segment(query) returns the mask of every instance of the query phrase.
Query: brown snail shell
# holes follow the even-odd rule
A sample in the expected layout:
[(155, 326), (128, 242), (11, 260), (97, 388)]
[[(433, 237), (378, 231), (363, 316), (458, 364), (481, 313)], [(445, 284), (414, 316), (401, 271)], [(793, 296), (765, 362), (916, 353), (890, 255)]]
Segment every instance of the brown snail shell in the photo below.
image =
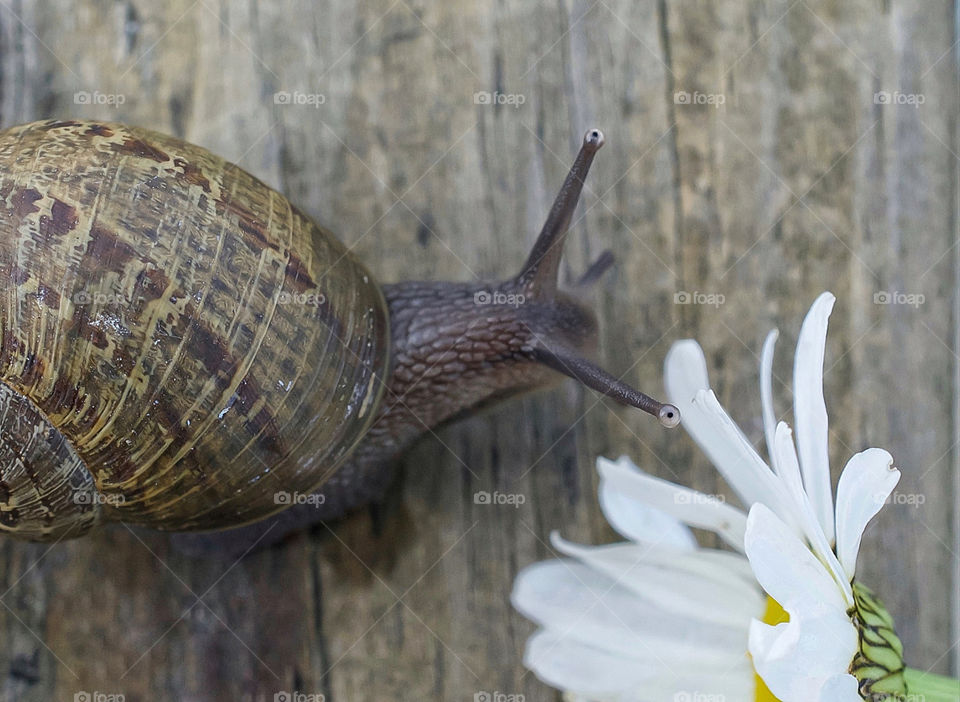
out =
[(370, 274), (337, 239), (297, 210), (286, 198), (240, 168), (176, 138), (129, 126), (72, 120), (37, 122), (0, 132), (0, 530), (37, 540), (76, 536), (101, 521), (118, 520), (164, 529), (199, 530), (247, 523), (283, 508), (273, 497), (279, 488), (309, 492), (343, 460), (367, 429), (381, 396), (389, 355), (388, 319), (383, 295)]

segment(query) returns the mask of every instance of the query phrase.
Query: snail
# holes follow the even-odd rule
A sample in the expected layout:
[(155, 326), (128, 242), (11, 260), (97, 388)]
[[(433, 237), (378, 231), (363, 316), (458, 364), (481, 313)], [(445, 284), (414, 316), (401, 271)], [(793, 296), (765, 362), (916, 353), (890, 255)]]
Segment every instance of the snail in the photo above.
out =
[[(223, 531), (222, 544), (269, 542), (319, 519), (330, 519), (383, 495), (397, 457), (424, 431), (467, 410), (571, 376), (592, 389), (657, 416), (666, 427), (679, 423), (678, 408), (649, 398), (586, 359), (595, 344), (596, 318), (585, 305), (557, 288), (564, 236), (603, 134), (589, 130), (521, 273), (500, 283), (404, 282), (381, 286), (340, 241), (255, 177), (200, 147), (143, 128), (86, 120), (47, 120), (0, 131), (0, 531), (18, 538), (49, 541), (80, 536), (98, 524), (117, 521), (171, 532)], [(580, 286), (594, 282), (613, 261), (608, 251), (581, 277)], [(292, 506), (281, 496), (317, 494), (315, 504)]]

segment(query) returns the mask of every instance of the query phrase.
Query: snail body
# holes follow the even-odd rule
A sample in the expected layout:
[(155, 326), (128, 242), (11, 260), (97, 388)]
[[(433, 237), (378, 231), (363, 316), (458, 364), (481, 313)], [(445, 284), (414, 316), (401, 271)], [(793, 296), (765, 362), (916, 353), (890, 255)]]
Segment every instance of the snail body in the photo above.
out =
[[(412, 282), (381, 286), (340, 241), (251, 174), (203, 149), (166, 135), (120, 124), (67, 120), (32, 123), (0, 132), (0, 531), (35, 541), (79, 536), (103, 521), (121, 521), (169, 531), (216, 531), (259, 521), (288, 506), (277, 494), (309, 494), (323, 485), (326, 517), (335, 516), (382, 493), (389, 481), (388, 465), (427, 428), (480, 403), (551, 383), (562, 372), (674, 425), (679, 414), (610, 376), (580, 356), (592, 347), (596, 324), (588, 309), (555, 288), (562, 240), (593, 155), (603, 141), (598, 131), (589, 134), (521, 275), (498, 284)], [(478, 290), (525, 295), (530, 302), (521, 306), (477, 304)], [(610, 262), (606, 256), (583, 278), (588, 283)]]

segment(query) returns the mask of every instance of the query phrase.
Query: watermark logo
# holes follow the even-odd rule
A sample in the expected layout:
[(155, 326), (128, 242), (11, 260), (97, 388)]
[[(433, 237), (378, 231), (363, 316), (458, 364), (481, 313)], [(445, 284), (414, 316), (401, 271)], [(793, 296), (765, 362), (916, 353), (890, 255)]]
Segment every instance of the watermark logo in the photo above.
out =
[(879, 91), (874, 94), (874, 104), (883, 105), (907, 105), (916, 108), (925, 103), (926, 98), (924, 94), (904, 93), (897, 91)]
[(125, 698), (125, 694), (115, 693), (111, 693), (99, 691), (79, 691), (75, 693), (73, 698), (74, 702), (124, 702)]
[(123, 505), (126, 501), (126, 496), (122, 494), (105, 494), (98, 492), (79, 491), (73, 494), (72, 500), (76, 505), (118, 506)]
[(690, 92), (683, 90), (679, 90), (674, 93), (674, 103), (678, 105), (706, 105), (713, 106), (718, 109), (721, 105), (725, 104), (725, 95), (721, 93), (703, 93), (698, 91)]
[(314, 507), (318, 507), (324, 504), (326, 499), (324, 493), (308, 493), (280, 491), (274, 493), (274, 503), (278, 505), (292, 506), (297, 505), (310, 505)]
[(321, 693), (305, 693), (297, 691), (280, 691), (274, 694), (273, 702), (325, 702), (325, 695)]
[(477, 491), (474, 496), (474, 503), (478, 505), (511, 505), (517, 508), (526, 502), (526, 498), (524, 494), (518, 493), (503, 493), (496, 491), (492, 493), (485, 491)]
[(321, 293), (300, 293), (283, 291), (278, 295), (277, 302), (280, 305), (301, 305), (318, 307), (324, 305), (327, 300), (326, 296)]
[(724, 495), (718, 495), (706, 494), (694, 491), (682, 491), (674, 494), (674, 503), (686, 505), (710, 505), (723, 504), (727, 501)]
[(906, 305), (918, 308), (925, 303), (925, 295), (921, 293), (908, 293), (897, 291), (876, 291), (873, 296), (873, 303), (879, 305)]
[(674, 694), (673, 698), (674, 702), (726, 702), (726, 696), (718, 693), (709, 693), (698, 691), (679, 691)]
[(485, 91), (479, 91), (474, 93), (473, 100), (476, 105), (507, 105), (512, 106), (516, 109), (526, 102), (526, 98), (524, 94), (518, 93), (502, 93), (498, 91), (491, 92)]
[(474, 293), (474, 304), (479, 306), (486, 305), (504, 305), (518, 307), (524, 304), (526, 299), (525, 295), (521, 293), (505, 293), (501, 291), (491, 290), (480, 290)]
[(326, 102), (326, 98), (324, 94), (320, 93), (310, 93), (296, 90), (294, 91), (278, 91), (274, 93), (273, 98), (274, 104), (279, 105), (309, 106), (317, 109)]
[(893, 492), (888, 495), (881, 493), (875, 494), (874, 499), (875, 503), (879, 504), (894, 505), (904, 505), (914, 507), (919, 507), (925, 504), (926, 500), (926, 496), (921, 493), (909, 493)]
[(474, 693), (474, 702), (524, 702), (525, 696), (519, 693), (508, 693), (497, 691), (478, 691)]
[(685, 305), (709, 305), (717, 307), (725, 303), (725, 296), (720, 293), (709, 293), (698, 291), (679, 291), (674, 293), (674, 303)]
[(126, 102), (126, 98), (124, 94), (114, 93), (103, 93), (99, 91), (87, 92), (89, 91), (79, 91), (74, 93), (73, 101), (77, 105), (118, 106), (122, 105)]
[[(119, 294), (114, 293), (92, 292), (84, 290), (78, 290), (72, 296), (72, 300), (75, 305), (88, 305), (92, 304), (99, 305), (129, 305), (132, 301), (124, 296)], [(137, 299), (142, 302), (142, 297)]]

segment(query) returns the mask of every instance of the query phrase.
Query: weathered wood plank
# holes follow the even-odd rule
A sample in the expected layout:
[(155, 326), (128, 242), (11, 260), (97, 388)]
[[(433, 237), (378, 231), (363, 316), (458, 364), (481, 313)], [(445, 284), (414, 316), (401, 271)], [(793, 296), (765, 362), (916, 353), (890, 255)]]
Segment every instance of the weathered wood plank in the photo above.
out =
[[(836, 470), (855, 451), (872, 444), (889, 447), (903, 471), (902, 504), (890, 505), (865, 537), (861, 574), (891, 605), (912, 664), (957, 674), (960, 630), (958, 336), (960, 261), (957, 227), (957, 34), (954, 3), (847, 0), (572, 2), (323, 2), (12, 0), (0, 7), (0, 122), (5, 125), (51, 116), (80, 115), (124, 120), (175, 133), (241, 163), (343, 237), (384, 281), (415, 277), (468, 280), (509, 274), (521, 264), (585, 128), (601, 125), (609, 141), (591, 174), (564, 268), (570, 278), (607, 247), (619, 260), (598, 291), (604, 365), (657, 393), (662, 360), (672, 340), (694, 336), (705, 346), (719, 396), (760, 446), (757, 352), (768, 327), (781, 325), (779, 409), (788, 415), (792, 349), (803, 313), (820, 289), (832, 289), (839, 297), (828, 346), (826, 382)], [(594, 542), (614, 539), (596, 505), (593, 457), (625, 453), (658, 475), (724, 493), (715, 473), (684, 436), (566, 384), (446, 428), (419, 444), (404, 462), (404, 478), (387, 504), (236, 564), (192, 561), (171, 551), (164, 537), (114, 528), (77, 542), (49, 547), (0, 542), (0, 671), (8, 700), (70, 699), (77, 691), (119, 692), (131, 700), (271, 700), (282, 689), (324, 694), (328, 700), (467, 699), (480, 690), (526, 694), (526, 701), (556, 698), (519, 663), (530, 625), (509, 607), (509, 590), (518, 568), (549, 556), (548, 533)], [(477, 490), (518, 493), (527, 499), (519, 508), (474, 504)], [(324, 95), (320, 108), (274, 104), (276, 90)], [(496, 91), (525, 98), (519, 107), (475, 104), (475, 91)], [(679, 291), (724, 295), (722, 306), (674, 304)], [(922, 306), (874, 304), (878, 292), (923, 294)], [(125, 97), (121, 106), (74, 104), (79, 91)], [(880, 91), (924, 96), (918, 106), (874, 103)], [(695, 94), (723, 96), (723, 105), (696, 104)]]

